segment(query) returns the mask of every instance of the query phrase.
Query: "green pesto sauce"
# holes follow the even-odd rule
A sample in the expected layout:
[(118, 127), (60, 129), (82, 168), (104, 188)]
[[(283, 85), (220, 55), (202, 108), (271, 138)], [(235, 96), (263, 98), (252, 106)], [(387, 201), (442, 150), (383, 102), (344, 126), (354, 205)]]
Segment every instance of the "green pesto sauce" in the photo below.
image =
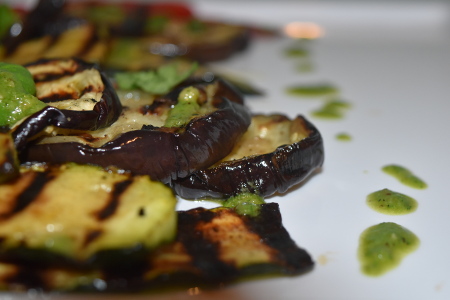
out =
[[(198, 67), (198, 63), (194, 62), (186, 69), (181, 69), (180, 63), (173, 62), (164, 65), (155, 70), (131, 72), (120, 72), (115, 74), (115, 79), (120, 89), (126, 90), (135, 89), (140, 89), (152, 94), (163, 94), (167, 93), (178, 84), (189, 77)], [(117, 47), (121, 48), (123, 47), (126, 52), (127, 45), (125, 40), (124, 45)], [(114, 54), (121, 57), (124, 55), (120, 55), (120, 49), (118, 49), (118, 53)]]
[(336, 135), (336, 139), (340, 141), (351, 141), (352, 139), (352, 138), (349, 134), (345, 133), (340, 133)]
[(309, 51), (304, 48), (300, 47), (290, 47), (285, 50), (285, 55), (288, 57), (297, 57), (295, 58), (302, 57), (300, 58), (306, 57), (309, 55)]
[(0, 63), (0, 126), (8, 126), (12, 125), (21, 119), (45, 107), (46, 104), (37, 99), (34, 95), (35, 91), (35, 85), (31, 75), (26, 68), (21, 66), (3, 63)]
[(412, 173), (412, 172), (405, 168), (401, 166), (397, 165), (387, 165), (382, 168), (383, 171), (388, 174), (396, 178), (402, 183), (410, 187), (412, 187), (418, 189), (423, 189), (427, 188), (427, 184), (421, 179)]
[(395, 192), (388, 189), (383, 189), (372, 193), (367, 196), (366, 201), (369, 207), (381, 213), (392, 215), (401, 215), (411, 213), (415, 211), (418, 206), (418, 202), (414, 199), (408, 196), (401, 193)]
[(191, 86), (184, 89), (180, 92), (178, 99), (178, 103), (171, 109), (167, 118), (164, 125), (166, 127), (181, 127), (185, 125), (190, 121), (192, 117), (199, 113), (200, 107), (197, 101), (199, 97), (199, 90)]
[(333, 100), (331, 101), (327, 101), (323, 106), (316, 110), (311, 113), (315, 117), (329, 119), (342, 119), (344, 116), (345, 111), (350, 107), (350, 104), (346, 102), (338, 100)]
[(365, 274), (371, 276), (378, 276), (382, 275), (398, 266), (404, 257), (418, 248), (420, 242), (417, 236), (407, 229), (395, 223), (387, 222), (372, 226), (367, 229), (361, 234), (359, 242), (358, 255), (361, 266), (361, 271)]
[(302, 85), (298, 85), (290, 87), (287, 88), (286, 91), (288, 94), (297, 96), (306, 97), (318, 97), (334, 95), (338, 93), (338, 88), (330, 84), (322, 83), (316, 83), (318, 84)]
[(229, 208), (234, 208), (238, 214), (251, 216), (254, 217), (258, 215), (260, 210), (260, 205), (265, 203), (264, 199), (260, 196), (250, 193), (242, 193), (235, 196), (229, 198), (224, 202), (223, 206)]

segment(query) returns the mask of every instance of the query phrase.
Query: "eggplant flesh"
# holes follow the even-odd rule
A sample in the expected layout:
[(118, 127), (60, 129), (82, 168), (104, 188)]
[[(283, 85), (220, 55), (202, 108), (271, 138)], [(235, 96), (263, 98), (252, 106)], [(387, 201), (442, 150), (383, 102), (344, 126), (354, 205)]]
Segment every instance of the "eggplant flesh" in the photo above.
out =
[[(207, 110), (204, 114), (193, 118), (185, 127), (170, 128), (162, 126), (161, 122), (151, 124), (147, 123), (133, 124), (133, 128), (140, 128), (122, 133), (118, 130), (118, 136), (113, 137), (109, 134), (105, 134), (106, 142), (102, 144), (102, 137), (89, 135), (93, 132), (80, 132), (75, 136), (60, 136), (45, 138), (35, 144), (31, 144), (23, 148), (19, 155), (21, 162), (37, 162), (58, 163), (71, 162), (93, 164), (105, 167), (114, 166), (131, 172), (135, 174), (148, 175), (153, 179), (167, 183), (179, 177), (184, 177), (197, 170), (208, 167), (229, 154), (237, 140), (244, 134), (250, 124), (251, 117), (247, 108), (241, 104), (242, 100), (233, 91), (229, 91), (227, 85), (219, 81), (212, 84), (200, 84), (195, 86), (203, 91), (204, 99), (202, 105)], [(165, 116), (167, 111), (174, 102), (180, 91), (180, 89), (139, 108), (147, 122), (158, 119), (158, 114)], [(121, 118), (112, 127), (117, 126), (121, 129)], [(127, 107), (122, 116), (126, 119)]]
[(309, 271), (315, 266), (309, 254), (303, 249), (297, 246), (283, 226), (278, 204), (274, 203), (261, 204), (260, 214), (255, 217), (239, 215), (233, 209), (223, 208), (208, 209), (200, 208), (178, 212), (177, 236), (173, 242), (161, 246), (148, 254), (140, 261), (138, 260), (126, 267), (96, 268), (82, 270), (75, 268), (48, 267), (17, 263), (0, 263), (0, 288), (5, 289), (25, 290), (34, 289), (49, 291), (87, 291), (92, 292), (141, 291), (159, 291), (165, 288), (189, 288), (193, 287), (214, 288), (233, 283), (237, 280), (250, 278), (263, 275), (298, 275)]
[(254, 193), (266, 197), (276, 193), (284, 193), (290, 188), (302, 182), (311, 174), (322, 166), (324, 159), (323, 141), (319, 131), (308, 121), (303, 116), (297, 116), (293, 121), (282, 115), (257, 115), (252, 117), (252, 123), (249, 129), (237, 144), (229, 156), (212, 166), (195, 172), (187, 177), (172, 181), (172, 187), (179, 196), (187, 199), (208, 198), (226, 198), (244, 192)]

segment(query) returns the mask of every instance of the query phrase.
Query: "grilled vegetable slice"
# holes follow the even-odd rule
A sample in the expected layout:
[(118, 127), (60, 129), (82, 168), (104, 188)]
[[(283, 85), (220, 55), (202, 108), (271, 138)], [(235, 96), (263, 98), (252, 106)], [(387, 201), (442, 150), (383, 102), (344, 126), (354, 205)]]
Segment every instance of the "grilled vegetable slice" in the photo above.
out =
[(104, 252), (124, 250), (129, 251), (136, 248), (151, 249), (163, 243), (171, 241), (175, 236), (176, 225), (175, 198), (172, 191), (161, 183), (152, 181), (146, 176), (132, 177), (126, 174), (103, 170), (97, 167), (70, 164), (41, 170), (26, 170), (16, 179), (0, 186), (0, 259), (4, 261), (20, 261), (32, 264), (50, 263), (44, 258), (54, 259), (54, 264), (73, 261), (80, 265), (92, 262), (94, 258)]
[(19, 160), (18, 160), (12, 137), (7, 129), (0, 127), (0, 184), (9, 180), (19, 175)]
[(277, 193), (284, 193), (291, 187), (301, 182), (317, 169), (321, 167), (324, 159), (323, 141), (319, 132), (313, 125), (300, 115), (293, 120), (282, 115), (255, 115), (249, 129), (237, 144), (232, 152), (220, 162), (211, 167), (196, 172), (187, 177), (172, 182), (173, 187), (177, 194), (187, 199), (207, 197), (223, 198), (245, 192), (255, 193), (265, 197)]
[(186, 126), (176, 127), (164, 127), (164, 122), (172, 106), (177, 103), (180, 89), (176, 90), (161, 98), (153, 99), (122, 99), (131, 105), (125, 109), (118, 121), (108, 128), (94, 132), (76, 131), (65, 133), (57, 130), (53, 135), (60, 133), (61, 135), (46, 137), (40, 140), (38, 144), (28, 146), (22, 151), (20, 158), (22, 162), (38, 162), (59, 163), (70, 162), (95, 164), (106, 167), (113, 166), (130, 171), (136, 174), (148, 174), (154, 179), (166, 183), (179, 177), (184, 177), (197, 170), (208, 167), (229, 154), (238, 138), (245, 132), (250, 123), (250, 115), (247, 108), (241, 104), (243, 99), (223, 82), (219, 81), (211, 84), (198, 84), (193, 87), (199, 90), (199, 97), (197, 101), (200, 106), (199, 114), (193, 116)]
[(254, 275), (299, 275), (312, 269), (314, 264), (309, 254), (295, 244), (282, 224), (278, 204), (270, 203), (261, 205), (261, 212), (257, 217), (241, 216), (231, 209), (219, 208), (209, 210), (201, 208), (178, 212), (178, 231), (176, 241), (162, 246), (148, 254), (146, 263), (128, 273), (110, 269), (100, 269), (85, 271), (67, 268), (41, 268), (20, 264), (0, 264), (0, 286), (6, 289), (14, 288), (21, 289), (37, 288), (47, 290), (127, 291), (134, 289), (156, 290), (166, 286), (175, 287), (193, 286), (208, 287), (231, 283), (235, 280)]
[(40, 60), (27, 66), (36, 83), (36, 95), (38, 99), (48, 104), (49, 106), (35, 113), (16, 126), (13, 131), (16, 146), (19, 151), (33, 138), (45, 130), (51, 125), (61, 128), (66, 128), (82, 130), (94, 130), (108, 126), (117, 120), (122, 110), (121, 102), (115, 90), (109, 80), (95, 65), (86, 63), (77, 59), (52, 59), (50, 60)]

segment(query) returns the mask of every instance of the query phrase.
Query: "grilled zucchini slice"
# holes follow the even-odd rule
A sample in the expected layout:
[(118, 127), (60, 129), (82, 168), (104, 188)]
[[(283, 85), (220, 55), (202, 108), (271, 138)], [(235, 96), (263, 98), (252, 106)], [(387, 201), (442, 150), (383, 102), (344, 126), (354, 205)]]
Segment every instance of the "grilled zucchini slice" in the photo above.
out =
[(261, 204), (260, 212), (257, 217), (239, 215), (232, 209), (222, 207), (213, 209), (198, 208), (186, 211), (179, 211), (177, 237), (173, 242), (162, 246), (147, 254), (146, 259), (138, 266), (125, 272), (116, 268), (103, 269), (79, 270), (75, 268), (38, 267), (22, 264), (0, 263), (0, 288), (25, 290), (33, 288), (48, 291), (92, 291), (101, 292), (147, 290), (156, 291), (163, 288), (206, 287), (214, 287), (230, 284), (240, 279), (248, 279), (253, 276), (276, 275), (299, 275), (311, 270), (314, 264), (309, 254), (303, 249), (297, 246), (283, 226), (278, 204), (274, 203)]
[(146, 176), (133, 177), (119, 172), (107, 171), (100, 168), (86, 165), (67, 164), (62, 166), (49, 168), (42, 171), (29, 169), (23, 172), (19, 178), (0, 186), (0, 260), (29, 261), (28, 253), (33, 250), (49, 253), (82, 264), (100, 252), (134, 248), (151, 249), (163, 243), (171, 241), (175, 237), (176, 225), (175, 198), (172, 191), (161, 183), (152, 181)]

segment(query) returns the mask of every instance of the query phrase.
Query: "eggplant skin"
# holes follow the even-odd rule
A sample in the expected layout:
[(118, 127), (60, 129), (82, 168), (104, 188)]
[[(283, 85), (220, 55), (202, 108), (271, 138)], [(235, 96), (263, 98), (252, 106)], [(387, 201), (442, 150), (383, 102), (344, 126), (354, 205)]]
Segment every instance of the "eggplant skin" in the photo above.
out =
[[(308, 134), (305, 138), (291, 144), (281, 145), (272, 152), (259, 155), (250, 156), (235, 160), (223, 161), (211, 167), (197, 171), (187, 177), (172, 181), (172, 187), (178, 195), (185, 199), (214, 198), (226, 198), (244, 192), (254, 193), (266, 197), (276, 193), (284, 193), (290, 188), (300, 183), (324, 164), (324, 149), (322, 137), (316, 127), (302, 116), (297, 116), (296, 120), (300, 122)], [(275, 116), (279, 118), (284, 116)]]
[(37, 162), (56, 163), (73, 162), (83, 164), (92, 164), (104, 167), (114, 166), (138, 175), (148, 175), (154, 180), (158, 180), (167, 183), (179, 177), (185, 177), (195, 171), (210, 166), (230, 153), (236, 142), (249, 126), (251, 118), (248, 109), (244, 106), (224, 98), (216, 97), (214, 101), (217, 109), (211, 113), (192, 120), (183, 128), (173, 128), (145, 126), (140, 130), (130, 131), (122, 134), (117, 138), (99, 147), (92, 147), (85, 144), (74, 142), (28, 145), (19, 155), (20, 162)]

